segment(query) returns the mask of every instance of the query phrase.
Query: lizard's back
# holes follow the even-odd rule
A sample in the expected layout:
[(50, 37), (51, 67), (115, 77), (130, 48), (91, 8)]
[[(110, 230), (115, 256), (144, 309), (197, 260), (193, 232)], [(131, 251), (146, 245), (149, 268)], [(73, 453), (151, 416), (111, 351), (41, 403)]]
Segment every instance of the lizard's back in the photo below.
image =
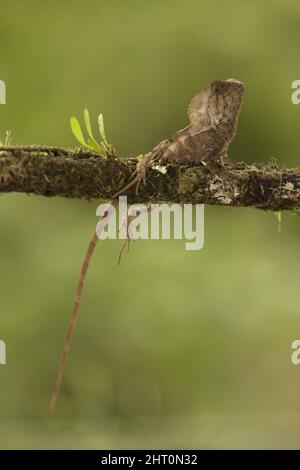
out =
[(226, 80), (216, 80), (208, 87), (200, 92), (192, 99), (188, 109), (188, 113), (190, 121), (190, 125), (174, 134), (172, 137), (161, 142), (155, 147), (151, 153), (151, 159), (181, 162), (198, 162), (213, 159), (220, 156), (227, 151), (229, 145), (235, 135), (237, 123), (243, 96), (244, 87), (242, 83), (233, 79)]
[(219, 133), (218, 130), (212, 127), (201, 129), (191, 124), (175, 134), (169, 139), (164, 140), (155, 147), (152, 152), (152, 158), (156, 160), (170, 161), (186, 163), (189, 162), (198, 162), (205, 158), (213, 158), (221, 153), (226, 148), (227, 142), (223, 134)]

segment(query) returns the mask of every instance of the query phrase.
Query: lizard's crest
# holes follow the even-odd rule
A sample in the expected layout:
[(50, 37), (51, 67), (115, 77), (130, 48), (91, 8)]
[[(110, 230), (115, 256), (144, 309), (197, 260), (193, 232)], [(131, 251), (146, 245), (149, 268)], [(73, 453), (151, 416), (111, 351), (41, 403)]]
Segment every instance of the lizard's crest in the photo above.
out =
[(191, 123), (203, 127), (210, 125), (214, 126), (221, 122), (224, 117), (225, 111), (235, 117), (238, 113), (243, 99), (244, 87), (243, 83), (235, 79), (229, 79), (225, 80), (214, 80), (211, 84), (196, 95), (192, 100), (188, 108), (188, 115)]
[(213, 127), (225, 124), (229, 131), (228, 122), (231, 122), (231, 131), (234, 132), (235, 130), (244, 94), (244, 86), (242, 82), (234, 79), (230, 79), (226, 80), (214, 80), (209, 87), (209, 94), (207, 103), (209, 116)]
[(204, 127), (209, 125), (209, 118), (207, 110), (207, 103), (210, 91), (208, 86), (207, 88), (203, 90), (196, 95), (192, 99), (188, 108), (188, 115), (191, 123), (194, 124), (200, 125)]

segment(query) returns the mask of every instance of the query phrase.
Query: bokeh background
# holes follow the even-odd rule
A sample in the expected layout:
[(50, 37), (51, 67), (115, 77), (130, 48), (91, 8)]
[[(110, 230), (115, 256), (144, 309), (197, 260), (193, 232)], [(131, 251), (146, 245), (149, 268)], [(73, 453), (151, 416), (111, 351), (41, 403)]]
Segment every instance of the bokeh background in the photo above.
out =
[[(75, 286), (86, 245), (96, 223), (95, 211), (99, 201), (90, 202), (11, 194), (0, 197), (0, 338), (7, 343), (7, 365), (0, 367), (0, 448), (300, 448), (300, 366), (291, 365), (291, 342), (300, 337), (299, 283), (300, 265), (299, 216), (284, 216), (280, 235), (275, 215), (255, 210), (205, 207), (205, 248), (200, 252), (186, 252), (181, 241), (137, 241), (119, 268), (115, 265), (121, 241), (100, 242), (91, 266), (56, 414), (49, 418), (47, 410), (73, 300)], [(0, 78), (7, 83), (7, 104), (0, 107), (0, 135), (11, 129), (14, 143), (77, 146), (68, 126), (71, 114), (80, 117), (87, 106), (95, 123), (99, 112), (104, 113), (107, 135), (122, 156), (144, 152), (187, 123), (186, 108), (192, 96), (214, 79), (234, 77), (245, 82), (246, 94), (237, 137), (231, 148), (231, 158), (248, 162), (276, 159), (281, 166), (299, 166), (300, 134), (300, 107), (291, 104), (291, 83), (299, 77), (300, 7), (298, 0), (242, 1), (175, 0), (159, 1), (21, 1), (0, 2)]]

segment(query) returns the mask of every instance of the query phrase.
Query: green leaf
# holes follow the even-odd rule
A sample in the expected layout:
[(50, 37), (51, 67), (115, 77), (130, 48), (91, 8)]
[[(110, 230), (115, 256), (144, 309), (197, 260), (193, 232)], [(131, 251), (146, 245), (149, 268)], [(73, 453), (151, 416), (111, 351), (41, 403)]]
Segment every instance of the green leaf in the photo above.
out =
[(93, 147), (96, 151), (99, 151), (99, 145), (97, 141), (95, 139), (92, 132), (89, 114), (89, 112), (87, 108), (85, 108), (84, 111), (84, 120), (87, 132), (90, 138), (89, 143), (89, 145)]
[(108, 147), (109, 145), (106, 139), (104, 125), (104, 121), (103, 116), (101, 113), (98, 117), (98, 119), (99, 131), (105, 145), (106, 146)]
[(96, 152), (101, 154), (102, 153), (102, 149), (100, 145), (95, 141), (91, 139), (88, 139), (88, 145), (92, 150), (96, 151)]
[(71, 117), (70, 121), (71, 129), (75, 137), (79, 142), (81, 144), (85, 146), (87, 146), (87, 143), (86, 143), (84, 138), (82, 132), (78, 119), (75, 117)]

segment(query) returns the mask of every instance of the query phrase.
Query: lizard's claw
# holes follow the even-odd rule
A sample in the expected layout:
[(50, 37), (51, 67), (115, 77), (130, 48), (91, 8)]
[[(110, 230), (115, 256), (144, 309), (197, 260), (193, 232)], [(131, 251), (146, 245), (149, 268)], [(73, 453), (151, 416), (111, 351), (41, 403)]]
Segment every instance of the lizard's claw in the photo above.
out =
[[(127, 246), (127, 251), (129, 251), (130, 244), (131, 240), (135, 241), (134, 235), (133, 235), (131, 227), (131, 223), (137, 216), (136, 212), (131, 212), (131, 208), (129, 208), (129, 209), (123, 217), (123, 221), (121, 226), (119, 230), (118, 231), (124, 227), (125, 227), (125, 237), (118, 258), (118, 265), (120, 265), (122, 257), (124, 251), (126, 246)], [(146, 204), (148, 205), (142, 207), (139, 211), (139, 215), (150, 212), (153, 210), (150, 203)]]
[(141, 169), (137, 168), (136, 169), (132, 174), (133, 178), (128, 184), (119, 191), (113, 195), (112, 199), (116, 198), (117, 197), (134, 186), (135, 185), (136, 185), (136, 189), (135, 190), (137, 196), (138, 194), (141, 183), (146, 184), (146, 173), (145, 169)]
[(136, 187), (135, 192), (137, 196), (139, 192), (139, 188), (141, 184), (141, 183), (145, 184), (145, 180), (144, 177), (138, 174), (137, 174), (135, 179), (136, 181)]
[(127, 245), (127, 251), (129, 251), (130, 247), (130, 242), (131, 240), (135, 241), (132, 234), (130, 226), (130, 222), (136, 217), (129, 215), (129, 211), (128, 210), (123, 218), (123, 222), (119, 230), (118, 231), (124, 227), (125, 227), (126, 234), (119, 254), (117, 264), (120, 265), (121, 263), (122, 256), (125, 248)]
[(138, 194), (139, 188), (142, 182), (145, 186), (146, 184), (146, 168), (147, 162), (146, 164), (144, 160), (142, 160), (138, 162), (136, 169), (134, 173), (136, 174), (135, 181), (136, 179), (136, 194)]
[(136, 167), (132, 175), (133, 178), (130, 183), (129, 183), (119, 191), (115, 194), (113, 195), (113, 199), (115, 198), (129, 189), (136, 185), (136, 189), (135, 191), (137, 195), (141, 184), (142, 182), (145, 186), (146, 184), (146, 172), (147, 166), (151, 158), (151, 154), (147, 155), (137, 163)]
[(112, 196), (112, 199), (114, 199), (129, 189), (136, 184), (138, 185), (139, 183), (139, 179), (140, 179), (137, 173), (137, 171), (136, 169), (133, 173), (133, 179), (124, 187), (119, 191)]

